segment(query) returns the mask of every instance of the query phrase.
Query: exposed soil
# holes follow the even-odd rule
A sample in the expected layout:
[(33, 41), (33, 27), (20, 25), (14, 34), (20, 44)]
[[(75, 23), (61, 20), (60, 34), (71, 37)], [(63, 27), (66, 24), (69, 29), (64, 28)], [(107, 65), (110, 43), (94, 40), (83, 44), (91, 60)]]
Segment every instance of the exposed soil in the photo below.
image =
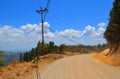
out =
[[(66, 57), (56, 61), (48, 66), (44, 69), (42, 70), (44, 71), (40, 71), (41, 78), (37, 78), (40, 79), (120, 79), (120, 69), (117, 67), (107, 64), (101, 62), (97, 62), (93, 60), (92, 61), (92, 56), (96, 54), (82, 54), (84, 55), (79, 55), (68, 57)], [(31, 79), (37, 79), (36, 75)]]
[[(95, 55), (96, 56), (93, 56), (95, 60), (100, 61), (98, 62), (103, 62), (116, 66), (120, 66), (120, 56), (118, 56), (120, 55), (116, 55), (116, 53), (112, 55), (108, 55), (107, 57), (107, 53), (109, 52), (109, 49), (108, 49), (104, 50), (104, 51), (100, 53)], [(117, 51), (117, 54), (118, 54), (120, 53), (120, 51)], [(119, 53), (118, 53), (118, 52), (119, 52)]]
[[(30, 62), (25, 62), (21, 63), (13, 63), (5, 67), (1, 68), (0, 69), (0, 79), (31, 79), (31, 74), (34, 74), (35, 73), (37, 68), (37, 64), (34, 64)], [(76, 55), (76, 53), (72, 54), (74, 53), (67, 52), (63, 54), (50, 54), (40, 57), (40, 61), (39, 66), (40, 71), (42, 71), (46, 66), (47, 68), (47, 65), (55, 61), (56, 60), (57, 60), (64, 57), (69, 56)]]

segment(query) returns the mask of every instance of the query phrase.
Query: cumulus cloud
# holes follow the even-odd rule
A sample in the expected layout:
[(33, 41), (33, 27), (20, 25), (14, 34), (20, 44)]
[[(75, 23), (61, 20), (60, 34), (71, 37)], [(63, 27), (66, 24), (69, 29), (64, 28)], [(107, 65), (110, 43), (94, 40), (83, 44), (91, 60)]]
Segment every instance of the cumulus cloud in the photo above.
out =
[[(75, 38), (79, 38), (83, 36), (88, 36), (92, 38), (102, 38), (105, 30), (103, 27), (105, 24), (106, 23), (100, 23), (97, 25), (101, 26), (97, 29), (94, 27), (90, 25), (87, 25), (83, 31), (72, 29), (67, 29), (63, 31), (58, 32), (56, 31), (57, 32), (52, 32), (49, 30), (50, 26), (51, 25), (47, 22), (44, 22), (44, 29), (45, 35), (44, 33), (45, 38), (53, 38), (57, 37), (55, 38), (61, 37), (59, 38), (64, 37), (65, 37), (73, 39)], [(24, 25), (19, 28), (14, 28), (11, 26), (7, 26), (7, 25), (2, 27), (1, 29), (0, 27), (0, 35), (1, 39), (5, 39), (10, 38), (8, 39), (14, 38), (14, 39), (16, 38), (33, 40), (37, 39), (35, 40), (41, 40), (41, 26), (42, 28), (41, 24), (42, 26), (41, 22), (40, 24), (28, 24)], [(26, 32), (30, 31), (29, 32), (29, 33)]]
[(98, 29), (92, 36), (94, 38), (103, 38), (103, 37), (105, 30), (105, 29), (101, 27), (99, 28)]
[[(33, 43), (37, 43), (39, 39), (40, 41), (41, 39), (42, 24), (40, 23), (38, 24), (28, 24), (24, 25), (19, 28), (15, 28), (11, 26), (6, 25), (2, 27), (0, 27), (0, 48), (4, 46), (1, 44), (5, 44), (10, 43), (14, 44), (15, 47), (21, 45), (21, 49), (22, 47), (22, 45), (24, 49), (26, 45), (26, 49), (29, 46), (29, 47), (33, 47)], [(80, 31), (81, 30), (77, 30), (70, 28), (72, 29), (65, 29), (64, 31), (60, 31), (52, 32), (50, 30), (50, 24), (48, 22), (44, 22), (44, 32), (45, 40), (48, 41), (54, 41), (58, 40), (59, 44), (63, 43), (64, 42), (68, 43), (69, 42), (64, 40), (68, 40), (66, 38), (70, 39), (72, 40), (77, 39), (77, 42), (79, 38), (80, 39), (85, 36), (86, 37), (92, 38), (93, 40), (96, 39), (103, 39), (103, 36), (105, 29), (103, 26), (106, 24), (104, 23), (100, 23), (98, 24), (99, 28), (97, 30), (96, 27), (90, 26), (92, 25), (87, 25), (84, 30)], [(28, 44), (29, 41), (29, 45)], [(64, 38), (66, 39), (63, 39)]]
[(54, 33), (50, 32), (47, 32), (47, 34), (46, 32), (44, 36), (47, 38), (54, 38), (55, 37)]
[(105, 26), (105, 23), (99, 23), (98, 26), (101, 27)]
[[(30, 47), (31, 47), (40, 40), (41, 40), (41, 25), (43, 24), (39, 23), (41, 24), (28, 24), (21, 26), (19, 27), (21, 28), (15, 28), (11, 26), (5, 25), (6, 26), (1, 26), (0, 29), (0, 49), (3, 48), (1, 49), (6, 49), (12, 45), (12, 47), (16, 48), (14, 49), (20, 49), (16, 47), (22, 46), (20, 47), (24, 49)], [(54, 33), (50, 32), (49, 27), (50, 29), (50, 24), (48, 22), (44, 22), (44, 28), (45, 38), (49, 39), (50, 38), (54, 38)], [(12, 50), (11, 48), (10, 50)]]
[(81, 33), (79, 30), (70, 29), (66, 29), (66, 30), (60, 32), (56, 32), (55, 35), (59, 37), (65, 37), (63, 36), (70, 38), (76, 38), (80, 37)]
[(103, 25), (99, 25), (102, 26), (100, 27), (97, 29), (94, 27), (90, 25), (87, 25), (81, 34), (81, 36), (88, 36), (94, 39), (95, 37), (95, 39), (98, 38), (103, 38), (103, 35), (105, 31), (106, 30), (102, 27)]
[(4, 27), (0, 28), (0, 36), (1, 36), (5, 38), (7, 38), (12, 37), (10, 38), (14, 37), (18, 37), (17, 36), (21, 37), (24, 36), (24, 32), (22, 30), (15, 28), (14, 28), (11, 26), (2, 26)]
[(20, 28), (25, 31), (29, 31), (28, 32), (33, 30), (39, 27), (38, 26), (37, 24), (32, 24), (34, 25), (30, 24), (27, 24), (20, 27)]
[(92, 25), (88, 25), (85, 27), (85, 31), (84, 29), (81, 35), (81, 36), (90, 35), (90, 36), (94, 34), (95, 32), (95, 27), (90, 26)]
[(7, 39), (4, 41), (9, 43), (10, 42), (14, 42), (14, 40), (12, 39)]
[[(38, 24), (27, 24), (20, 27), (21, 29), (22, 30), (26, 32), (29, 32), (34, 31), (38, 33), (41, 33), (42, 31), (42, 23)], [(50, 24), (48, 22), (44, 22), (44, 26), (43, 29), (44, 27), (44, 32), (48, 32), (50, 27)]]

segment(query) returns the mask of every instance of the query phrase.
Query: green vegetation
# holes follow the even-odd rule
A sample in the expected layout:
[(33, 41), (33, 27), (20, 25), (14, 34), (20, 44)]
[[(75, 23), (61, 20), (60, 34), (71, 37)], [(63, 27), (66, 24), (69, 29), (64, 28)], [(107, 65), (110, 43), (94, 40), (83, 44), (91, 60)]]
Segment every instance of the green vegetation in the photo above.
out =
[(97, 46), (87, 46), (81, 45), (73, 46), (75, 45), (71, 46), (70, 45), (68, 46), (64, 45), (66, 44), (59, 45), (61, 46), (57, 46), (53, 43), (55, 42), (49, 42), (48, 44), (44, 44), (44, 48), (42, 51), (42, 44), (40, 41), (38, 42), (36, 47), (31, 49), (31, 51), (27, 52), (23, 53), (25, 54), (20, 54), (20, 62), (26, 61), (27, 62), (31, 61), (37, 58), (38, 60), (39, 56), (40, 56), (48, 54), (59, 54), (57, 53), (62, 54), (66, 51), (68, 52), (72, 52), (75, 53), (73, 52), (82, 53), (89, 53), (94, 51), (99, 52), (109, 47), (108, 46), (107, 44), (100, 45), (99, 43)]
[(110, 44), (111, 48), (110, 46), (110, 50), (112, 50), (114, 51), (110, 53), (113, 54), (113, 52), (117, 51), (117, 50), (120, 45), (120, 0), (115, 0), (113, 4), (113, 7), (111, 11), (110, 12), (110, 17), (108, 26), (104, 34), (104, 36), (109, 44)]
[[(0, 58), (0, 66), (3, 66), (4, 59)], [(0, 56), (1, 56), (5, 55), (4, 51), (0, 51)]]
[(59, 49), (59, 53), (63, 54), (65, 51), (66, 47), (67, 46), (63, 44), (61, 45), (60, 45)]
[(110, 45), (106, 44), (101, 45), (99, 44), (95, 46), (87, 46), (81, 45), (73, 46), (75, 45), (71, 46), (66, 46), (66, 51), (70, 52), (74, 52), (72, 53), (77, 52), (83, 54), (87, 53), (96, 52), (100, 52), (109, 47), (109, 46)]
[(48, 44), (44, 44), (43, 50), (42, 47), (42, 43), (39, 41), (37, 45), (37, 47), (31, 49), (31, 51), (27, 52), (23, 53), (25, 54), (20, 54), (20, 62), (24, 61), (28, 61), (26, 62), (36, 59), (34, 58), (39, 58), (39, 56), (45, 55), (51, 53), (53, 53), (54, 54), (59, 52), (59, 47), (54, 44), (54, 42), (49, 42)]

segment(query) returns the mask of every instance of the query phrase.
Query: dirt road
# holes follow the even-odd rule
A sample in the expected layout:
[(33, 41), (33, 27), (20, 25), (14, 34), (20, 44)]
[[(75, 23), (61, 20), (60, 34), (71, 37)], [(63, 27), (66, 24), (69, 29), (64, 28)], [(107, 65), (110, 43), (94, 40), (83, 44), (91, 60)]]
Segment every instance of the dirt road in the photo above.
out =
[[(91, 57), (91, 55), (87, 54), (89, 55), (80, 55), (68, 57), (58, 60), (54, 63), (52, 64), (42, 71), (41, 72), (41, 78), (39, 79), (120, 79), (120, 68), (112, 66), (107, 64), (94, 61)], [(36, 79), (38, 78), (33, 78)]]

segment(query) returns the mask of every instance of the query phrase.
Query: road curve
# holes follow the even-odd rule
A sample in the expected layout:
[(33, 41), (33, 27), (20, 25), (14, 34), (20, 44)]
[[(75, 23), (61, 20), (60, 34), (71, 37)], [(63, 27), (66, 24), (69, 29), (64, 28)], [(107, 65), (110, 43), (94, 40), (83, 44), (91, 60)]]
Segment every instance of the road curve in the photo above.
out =
[(120, 79), (120, 68), (116, 67), (103, 63), (94, 61), (91, 57), (91, 54), (86, 54), (84, 55), (79, 55), (68, 57), (58, 60), (49, 66), (41, 72), (40, 72), (41, 74), (41, 78), (39, 79)]

